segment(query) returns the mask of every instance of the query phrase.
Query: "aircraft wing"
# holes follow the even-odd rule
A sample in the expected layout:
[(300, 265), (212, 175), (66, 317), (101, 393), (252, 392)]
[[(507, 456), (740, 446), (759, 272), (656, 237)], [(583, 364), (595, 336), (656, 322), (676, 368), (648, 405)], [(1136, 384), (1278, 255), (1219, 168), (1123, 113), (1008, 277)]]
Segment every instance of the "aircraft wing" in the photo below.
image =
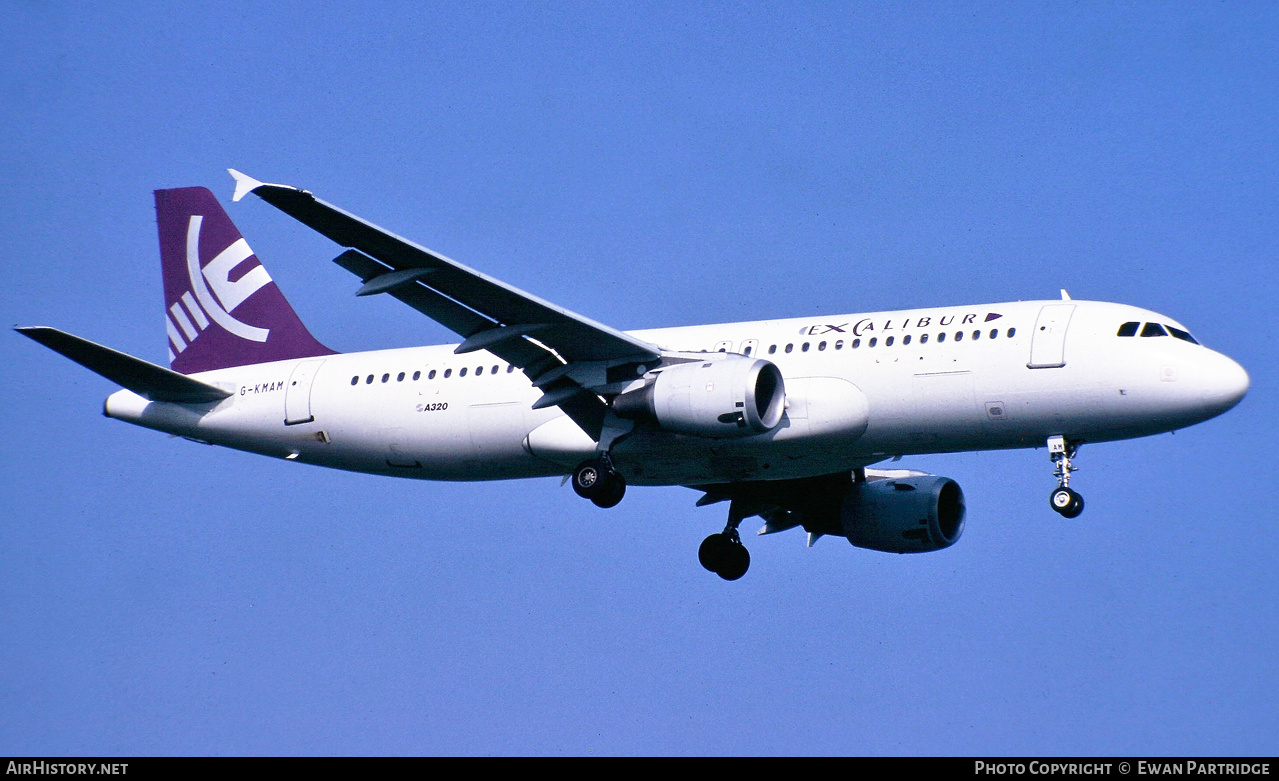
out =
[(486, 275), (381, 228), (291, 186), (263, 183), (232, 169), (237, 184), (233, 200), (237, 201), (250, 192), (339, 244), (351, 248), (334, 260), (366, 283), (356, 295), (389, 293), (463, 337), (456, 353), (485, 349), (519, 368), (545, 393), (534, 407), (559, 406), (592, 437), (598, 439), (607, 407), (591, 390), (607, 384), (609, 368), (659, 360), (662, 351), (656, 346), (557, 306)]

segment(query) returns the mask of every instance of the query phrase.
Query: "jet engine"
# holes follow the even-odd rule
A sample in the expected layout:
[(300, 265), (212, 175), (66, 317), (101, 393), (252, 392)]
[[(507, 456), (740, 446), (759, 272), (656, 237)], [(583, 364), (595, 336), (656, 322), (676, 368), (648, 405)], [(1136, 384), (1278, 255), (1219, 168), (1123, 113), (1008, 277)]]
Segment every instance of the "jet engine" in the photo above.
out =
[(845, 495), (839, 510), (843, 533), (853, 546), (888, 552), (915, 553), (939, 550), (954, 544), (963, 533), (965, 509), (963, 493), (958, 484), (950, 478), (907, 472), (905, 476), (873, 479), (852, 484)]
[(741, 357), (731, 357), (715, 360), (681, 363), (661, 369), (644, 387), (621, 394), (611, 404), (620, 417), (653, 422), (668, 431), (715, 438), (745, 437), (770, 431), (780, 424), (785, 408), (785, 392), (782, 374), (776, 365), (764, 360)]

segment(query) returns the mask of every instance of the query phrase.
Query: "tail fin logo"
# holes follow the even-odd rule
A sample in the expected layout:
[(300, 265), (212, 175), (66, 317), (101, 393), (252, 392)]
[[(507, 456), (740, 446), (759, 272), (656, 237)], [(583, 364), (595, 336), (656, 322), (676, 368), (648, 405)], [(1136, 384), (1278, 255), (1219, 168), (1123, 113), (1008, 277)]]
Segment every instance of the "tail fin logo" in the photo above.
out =
[(205, 266), (200, 266), (199, 241), (204, 216), (191, 214), (186, 237), (186, 265), (193, 292), (184, 292), (170, 308), (171, 319), (166, 323), (169, 340), (180, 354), (186, 347), (182, 334), (190, 341), (194, 341), (201, 331), (208, 327), (210, 319), (232, 334), (256, 342), (266, 342), (270, 329), (250, 326), (230, 314), (242, 303), (272, 280), (265, 268), (260, 263), (234, 281), (229, 278), (234, 268), (254, 254), (244, 238), (240, 238), (222, 251)]

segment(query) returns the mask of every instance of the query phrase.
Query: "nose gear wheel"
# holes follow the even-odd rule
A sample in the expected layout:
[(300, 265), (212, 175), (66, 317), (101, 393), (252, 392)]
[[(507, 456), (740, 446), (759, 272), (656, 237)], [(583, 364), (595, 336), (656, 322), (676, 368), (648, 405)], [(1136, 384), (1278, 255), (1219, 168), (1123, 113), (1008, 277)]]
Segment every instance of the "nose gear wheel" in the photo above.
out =
[(1049, 437), (1047, 442), (1051, 459), (1054, 465), (1054, 474), (1059, 484), (1050, 495), (1050, 507), (1066, 518), (1076, 518), (1082, 513), (1084, 506), (1083, 496), (1070, 488), (1071, 473), (1078, 469), (1072, 462), (1078, 451), (1078, 443), (1069, 442), (1062, 436)]
[(1067, 518), (1074, 518), (1081, 514), (1084, 506), (1084, 501), (1081, 495), (1069, 488), (1059, 487), (1050, 494), (1050, 504), (1055, 511)]

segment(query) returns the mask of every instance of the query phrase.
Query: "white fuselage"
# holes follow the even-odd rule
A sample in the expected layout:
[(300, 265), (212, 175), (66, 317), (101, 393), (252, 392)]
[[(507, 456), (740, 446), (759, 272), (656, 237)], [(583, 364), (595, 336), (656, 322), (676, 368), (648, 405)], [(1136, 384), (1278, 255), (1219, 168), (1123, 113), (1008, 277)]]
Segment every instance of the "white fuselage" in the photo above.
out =
[[(800, 477), (839, 472), (900, 455), (1041, 446), (1050, 435), (1087, 443), (1136, 437), (1182, 428), (1218, 415), (1237, 403), (1249, 386), (1246, 373), (1231, 358), (1177, 337), (1117, 337), (1119, 325), (1131, 321), (1183, 328), (1174, 320), (1136, 307), (1091, 301), (1038, 301), (673, 328), (636, 332), (637, 336), (670, 351), (745, 354), (776, 363), (785, 378), (787, 413), (774, 431), (735, 440), (678, 435), (641, 425), (611, 450), (617, 467), (631, 484), (701, 484)], [(597, 445), (557, 408), (531, 409), (541, 394), (523, 374), (485, 351), (456, 356), (449, 345), (344, 354), (239, 367), (194, 375), (233, 394), (217, 404), (189, 405), (149, 402), (126, 390), (107, 399), (106, 415), (205, 442), (333, 468), (424, 479), (477, 480), (563, 475), (594, 453)]]

